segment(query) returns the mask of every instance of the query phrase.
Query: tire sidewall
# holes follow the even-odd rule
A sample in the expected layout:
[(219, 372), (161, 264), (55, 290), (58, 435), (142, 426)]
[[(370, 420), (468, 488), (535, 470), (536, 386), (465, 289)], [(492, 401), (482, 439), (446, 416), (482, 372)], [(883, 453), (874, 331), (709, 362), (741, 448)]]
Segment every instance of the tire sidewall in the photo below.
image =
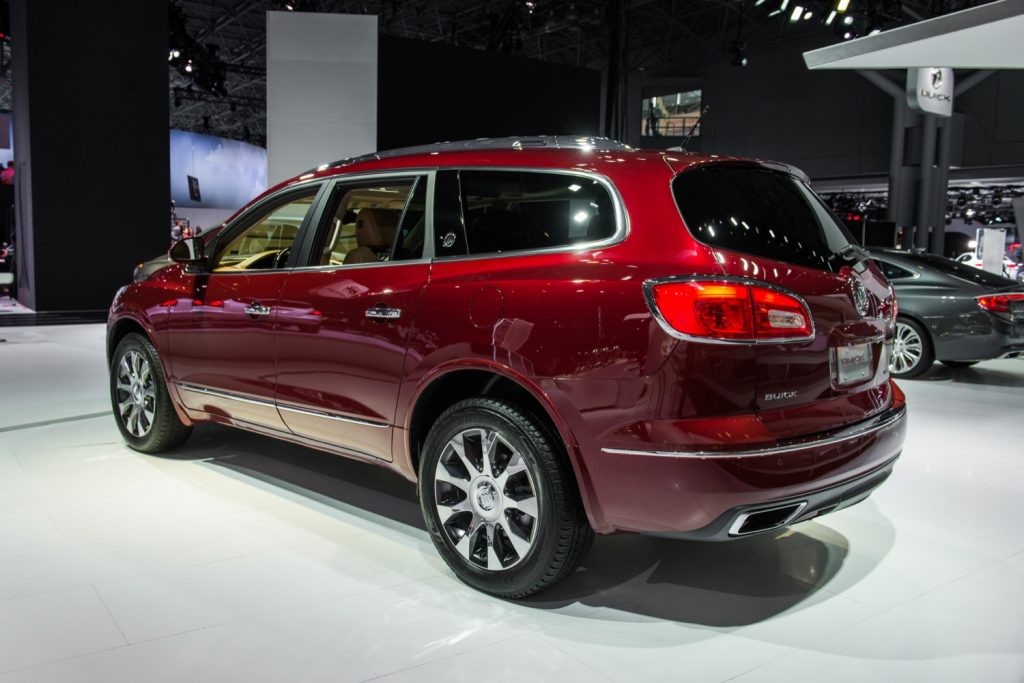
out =
[[(551, 485), (543, 462), (537, 451), (538, 447), (551, 449), (552, 444), (537, 444), (511, 419), (500, 410), (475, 405), (464, 410), (443, 416), (431, 430), (424, 445), (418, 486), (421, 506), (428, 532), (443, 557), (461, 579), (477, 589), (491, 593), (516, 593), (520, 587), (532, 585), (540, 580), (553, 558), (553, 538), (557, 533), (557, 517), (561, 512), (551, 493)], [(489, 571), (466, 561), (449, 540), (435, 509), (436, 490), (434, 474), (440, 457), (449, 441), (458, 433), (477, 427), (486, 427), (498, 431), (523, 458), (533, 480), (538, 504), (539, 519), (533, 544), (528, 554), (512, 567), (498, 571)], [(550, 438), (538, 427), (546, 440)]]

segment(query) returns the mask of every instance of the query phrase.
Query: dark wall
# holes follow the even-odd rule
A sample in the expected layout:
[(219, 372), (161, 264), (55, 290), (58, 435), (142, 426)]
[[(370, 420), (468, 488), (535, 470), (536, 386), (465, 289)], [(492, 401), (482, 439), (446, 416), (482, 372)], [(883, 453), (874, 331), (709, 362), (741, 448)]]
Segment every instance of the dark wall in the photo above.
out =
[(1024, 71), (999, 71), (953, 102), (954, 108), (964, 113), (964, 132), (962, 158), (963, 166), (992, 166), (1024, 164)]
[(378, 150), (441, 141), (512, 135), (565, 134), (599, 134), (601, 75), (598, 71), (382, 35), (379, 44), (378, 113)]
[[(684, 88), (702, 87), (704, 104), (711, 106), (702, 125), (702, 136), (688, 147), (699, 151), (776, 159), (797, 165), (813, 178), (834, 178), (888, 172), (892, 119), (892, 99), (857, 73), (843, 70), (809, 71), (802, 60), (802, 52), (834, 42), (828, 35), (811, 40), (797, 41), (751, 52), (748, 67), (732, 67), (727, 54), (692, 66), (633, 73), (630, 79), (629, 142), (652, 147), (650, 140), (638, 137), (641, 124), (640, 103), (646, 89), (664, 90), (676, 79)], [(1024, 164), (1024, 72), (998, 72), (953, 103), (956, 111), (964, 113), (965, 129), (960, 163), (964, 166)], [(887, 75), (903, 86), (905, 75), (893, 71)], [(913, 132), (910, 153), (916, 152)], [(960, 78), (970, 72), (957, 72)]]
[(37, 310), (91, 310), (107, 308), (117, 288), (131, 280), (132, 266), (167, 249), (169, 168), (168, 133), (168, 13), (166, 0), (131, 1), (127, 0), (12, 0), (12, 30), (15, 53), (14, 103), (19, 216), (19, 293), (24, 303)]

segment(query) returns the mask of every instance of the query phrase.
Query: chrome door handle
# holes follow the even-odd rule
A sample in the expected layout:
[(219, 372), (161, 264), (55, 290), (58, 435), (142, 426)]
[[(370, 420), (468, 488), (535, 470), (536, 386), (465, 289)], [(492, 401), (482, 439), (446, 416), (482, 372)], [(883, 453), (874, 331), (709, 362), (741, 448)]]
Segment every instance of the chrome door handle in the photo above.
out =
[(401, 310), (396, 308), (392, 308), (381, 305), (366, 309), (365, 314), (366, 318), (377, 320), (386, 321), (397, 320), (401, 315)]
[(244, 312), (249, 315), (256, 316), (268, 316), (271, 312), (271, 308), (262, 304), (259, 302), (254, 302), (244, 307)]

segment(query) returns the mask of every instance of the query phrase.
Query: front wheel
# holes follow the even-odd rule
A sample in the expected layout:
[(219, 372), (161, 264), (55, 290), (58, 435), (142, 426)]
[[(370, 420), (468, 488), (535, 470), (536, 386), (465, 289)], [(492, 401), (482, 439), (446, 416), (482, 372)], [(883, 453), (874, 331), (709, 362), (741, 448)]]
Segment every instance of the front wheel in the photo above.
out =
[(917, 377), (926, 371), (932, 364), (934, 360), (934, 354), (929, 336), (922, 326), (910, 319), (901, 316), (897, 318), (890, 370), (892, 375), (897, 378), (906, 379)]
[(193, 430), (179, 420), (168, 394), (159, 357), (156, 350), (147, 338), (132, 332), (122, 339), (115, 350), (110, 369), (110, 395), (116, 422), (126, 443), (134, 449), (148, 454), (170, 450), (182, 444)]
[(424, 445), (419, 478), (419, 497), (429, 534), (442, 557), (460, 580), (484, 592), (504, 598), (520, 598), (539, 591), (574, 571), (585, 555), (593, 539), (572, 472), (558, 444), (539, 420), (513, 403), (497, 399), (479, 398), (458, 402), (443, 413), (432, 428)]

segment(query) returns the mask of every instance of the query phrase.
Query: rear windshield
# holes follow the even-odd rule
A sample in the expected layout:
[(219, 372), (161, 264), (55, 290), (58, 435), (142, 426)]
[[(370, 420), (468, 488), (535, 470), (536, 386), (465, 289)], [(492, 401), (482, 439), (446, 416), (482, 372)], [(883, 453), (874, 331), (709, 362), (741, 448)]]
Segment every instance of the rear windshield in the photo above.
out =
[(907, 252), (899, 254), (902, 259), (927, 266), (956, 277), (985, 287), (1008, 287), (1014, 285), (1015, 281), (972, 266), (966, 265), (945, 257), (931, 254)]
[(672, 187), (677, 205), (688, 229), (697, 240), (711, 246), (816, 268), (831, 268), (835, 256), (855, 241), (847, 230), (804, 183), (785, 172), (753, 167), (708, 166), (680, 173), (673, 181)]

